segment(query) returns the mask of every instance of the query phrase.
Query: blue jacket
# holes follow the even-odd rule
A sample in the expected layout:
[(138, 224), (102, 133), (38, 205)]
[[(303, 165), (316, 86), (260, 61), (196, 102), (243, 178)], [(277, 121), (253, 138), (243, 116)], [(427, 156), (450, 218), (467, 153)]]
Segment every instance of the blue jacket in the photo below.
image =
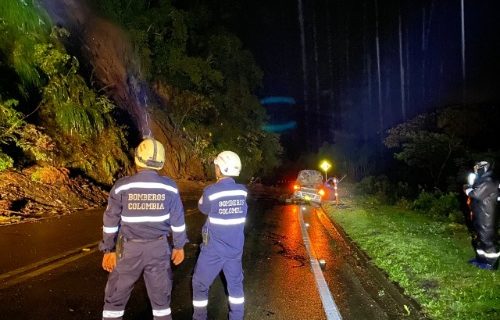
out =
[(182, 248), (187, 241), (186, 229), (184, 218), (184, 211), (177, 186), (171, 179), (159, 175), (157, 171), (151, 170), (143, 170), (131, 176), (120, 179), (114, 185), (109, 194), (107, 207), (104, 213), (103, 240), (99, 247), (101, 251), (108, 252), (114, 250), (118, 231), (127, 239), (156, 239), (162, 236), (168, 236), (172, 231), (174, 248)]
[(202, 196), (199, 201), (198, 206), (200, 211), (208, 216), (203, 229), (208, 229), (209, 239), (207, 247), (215, 250), (224, 257), (235, 258), (241, 257), (243, 251), (244, 239), (244, 228), (248, 207), (246, 202), (247, 190), (243, 185), (235, 183), (233, 178), (226, 177), (221, 179), (216, 183), (205, 188)]

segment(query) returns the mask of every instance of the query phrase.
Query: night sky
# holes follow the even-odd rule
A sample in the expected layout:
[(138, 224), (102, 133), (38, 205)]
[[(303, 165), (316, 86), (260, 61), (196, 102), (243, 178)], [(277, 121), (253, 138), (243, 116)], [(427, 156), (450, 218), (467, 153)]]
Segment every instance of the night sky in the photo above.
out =
[[(359, 134), (361, 140), (380, 134), (378, 107), (381, 100), (384, 130), (426, 111), (431, 111), (446, 106), (463, 103), (461, 11), (461, 0), (392, 1), (374, 0), (332, 1), (323, 0), (303, 1), (305, 50), (307, 71), (307, 101), (304, 100), (304, 91), (301, 55), (300, 29), (298, 15), (298, 1), (270, 1), (258, 0), (236, 4), (223, 1), (227, 9), (237, 13), (232, 21), (233, 27), (242, 39), (247, 49), (251, 50), (265, 75), (262, 88), (257, 92), (260, 97), (272, 95), (293, 96), (298, 102), (298, 107), (303, 112), (306, 104), (308, 112), (302, 119), (307, 122), (301, 124), (311, 131), (319, 127), (321, 132), (308, 132), (308, 137), (319, 137), (323, 141), (335, 142), (335, 129)], [(465, 0), (465, 59), (466, 71), (465, 102), (469, 104), (492, 104), (500, 100), (500, 73), (499, 0), (477, 1)], [(380, 101), (379, 96), (376, 41), (377, 27), (377, 15), (376, 4), (378, 4), (378, 20), (380, 79)], [(401, 68), (404, 73), (404, 101), (401, 95)], [(401, 19), (401, 61), (400, 56), (399, 15)], [(406, 110), (402, 109), (403, 100)]]

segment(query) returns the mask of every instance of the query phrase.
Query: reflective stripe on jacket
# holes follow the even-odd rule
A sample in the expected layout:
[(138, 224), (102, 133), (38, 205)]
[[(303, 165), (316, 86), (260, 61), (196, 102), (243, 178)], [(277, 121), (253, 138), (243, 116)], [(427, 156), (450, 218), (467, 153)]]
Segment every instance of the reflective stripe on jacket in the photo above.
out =
[(186, 229), (184, 218), (184, 211), (177, 186), (171, 179), (159, 175), (157, 171), (151, 170), (142, 170), (132, 176), (126, 177), (117, 181), (109, 193), (108, 204), (103, 219), (103, 240), (100, 245), (101, 251), (109, 251), (114, 250), (117, 232), (120, 230), (124, 237), (130, 239), (153, 239), (173, 233), (174, 248), (182, 248), (187, 241)]
[(221, 254), (228, 257), (234, 257), (241, 256), (243, 250), (244, 240), (244, 228), (248, 207), (246, 201), (248, 191), (244, 185), (237, 184), (233, 178), (226, 177), (220, 180), (216, 183), (206, 187), (200, 200), (198, 206), (201, 212), (208, 216), (204, 228), (208, 228), (209, 232), (209, 242), (207, 248), (212, 248), (216, 250)]

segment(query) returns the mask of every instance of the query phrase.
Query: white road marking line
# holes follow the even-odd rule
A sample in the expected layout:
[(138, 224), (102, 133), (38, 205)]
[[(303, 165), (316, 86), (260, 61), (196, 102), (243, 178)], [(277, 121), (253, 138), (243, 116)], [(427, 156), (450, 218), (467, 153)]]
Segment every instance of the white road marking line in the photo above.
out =
[(328, 320), (341, 320), (342, 318), (331, 294), (318, 261), (313, 253), (314, 253), (313, 249), (311, 245), (309, 236), (304, 222), (302, 210), (297, 210), (304, 244), (308, 253), (312, 270), (316, 281), (316, 283), (325, 312)]

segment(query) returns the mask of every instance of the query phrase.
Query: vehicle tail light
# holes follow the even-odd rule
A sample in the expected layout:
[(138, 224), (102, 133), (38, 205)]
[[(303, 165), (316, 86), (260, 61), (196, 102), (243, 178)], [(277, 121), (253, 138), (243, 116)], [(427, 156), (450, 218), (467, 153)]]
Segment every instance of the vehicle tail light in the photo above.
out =
[(323, 197), (325, 194), (325, 193), (324, 189), (319, 189), (318, 194)]

